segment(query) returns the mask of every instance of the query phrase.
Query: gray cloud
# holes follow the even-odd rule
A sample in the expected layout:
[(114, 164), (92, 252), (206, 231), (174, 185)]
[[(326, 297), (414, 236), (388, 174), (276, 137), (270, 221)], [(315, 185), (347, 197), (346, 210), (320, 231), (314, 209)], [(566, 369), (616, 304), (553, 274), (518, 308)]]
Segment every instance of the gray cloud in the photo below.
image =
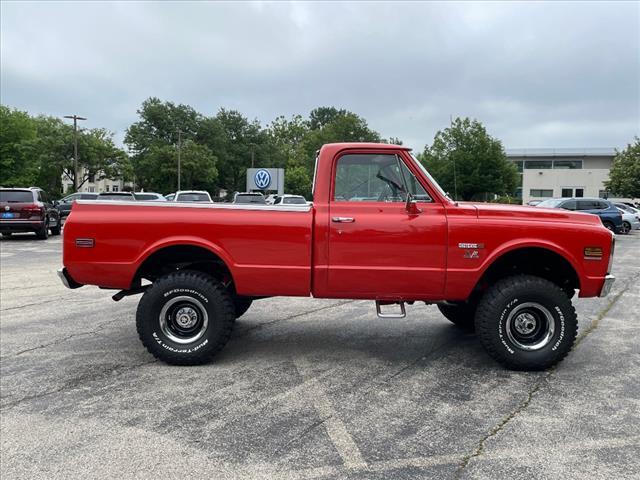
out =
[(509, 3), (203, 3), (78, 3), (1, 3), (1, 103), (34, 112), (58, 116), (75, 112), (90, 117), (87, 126), (102, 126), (116, 131), (120, 139), (126, 127), (136, 119), (135, 109), (149, 96), (190, 104), (203, 113), (212, 115), (221, 107), (237, 109), (266, 124), (278, 115), (305, 114), (318, 105), (334, 105), (352, 110), (367, 118), (371, 126), (386, 136), (397, 136), (418, 150), (431, 141), (436, 131), (447, 125), (450, 115), (476, 117), (508, 147), (623, 146), (640, 132), (640, 4), (631, 2)]

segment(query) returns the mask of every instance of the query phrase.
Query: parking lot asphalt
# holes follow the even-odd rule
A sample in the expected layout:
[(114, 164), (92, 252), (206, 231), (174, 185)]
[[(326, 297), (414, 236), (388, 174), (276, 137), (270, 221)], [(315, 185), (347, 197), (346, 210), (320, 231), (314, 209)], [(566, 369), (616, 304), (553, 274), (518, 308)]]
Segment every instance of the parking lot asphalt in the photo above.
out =
[(311, 479), (518, 478), (638, 478), (640, 467), (640, 232), (618, 237), (614, 269), (617, 280), (608, 298), (574, 299), (580, 321), (579, 342), (565, 361), (548, 372), (528, 373), (506, 371), (487, 356), (474, 335), (464, 333), (443, 318), (434, 306), (410, 305), (407, 319), (377, 319), (373, 302), (280, 298), (258, 300), (238, 322), (231, 341), (214, 363), (197, 367), (172, 367), (156, 361), (138, 342), (134, 319), (138, 296), (113, 303), (110, 292), (87, 286), (73, 291), (64, 288), (54, 273), (61, 263), (61, 237), (39, 241), (28, 235), (18, 235), (0, 242), (0, 476), (4, 478), (120, 478)]

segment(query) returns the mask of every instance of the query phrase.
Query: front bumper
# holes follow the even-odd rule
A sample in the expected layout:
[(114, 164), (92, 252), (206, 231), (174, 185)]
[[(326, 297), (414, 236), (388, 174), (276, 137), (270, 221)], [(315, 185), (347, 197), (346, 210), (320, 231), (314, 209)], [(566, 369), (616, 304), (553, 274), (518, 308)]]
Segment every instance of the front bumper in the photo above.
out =
[(599, 297), (606, 297), (610, 292), (614, 282), (615, 282), (615, 276), (608, 274), (605, 278)]

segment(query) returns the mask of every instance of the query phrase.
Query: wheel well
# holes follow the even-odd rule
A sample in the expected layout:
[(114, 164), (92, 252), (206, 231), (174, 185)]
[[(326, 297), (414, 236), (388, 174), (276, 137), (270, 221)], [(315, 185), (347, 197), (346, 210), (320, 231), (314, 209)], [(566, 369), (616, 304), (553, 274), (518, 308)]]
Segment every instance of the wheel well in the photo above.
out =
[(556, 284), (562, 289), (568, 293), (580, 288), (579, 278), (573, 266), (562, 256), (550, 250), (532, 247), (515, 250), (507, 253), (495, 260), (482, 276), (474, 291), (482, 291), (502, 278), (518, 274), (527, 274), (544, 278)]
[(143, 278), (152, 281), (161, 276), (174, 271), (186, 269), (196, 270), (213, 276), (225, 284), (231, 284), (233, 280), (230, 270), (225, 263), (218, 255), (207, 249), (202, 247), (190, 245), (175, 245), (160, 249), (149, 256), (139, 267), (134, 277), (132, 284), (133, 288), (140, 285)]

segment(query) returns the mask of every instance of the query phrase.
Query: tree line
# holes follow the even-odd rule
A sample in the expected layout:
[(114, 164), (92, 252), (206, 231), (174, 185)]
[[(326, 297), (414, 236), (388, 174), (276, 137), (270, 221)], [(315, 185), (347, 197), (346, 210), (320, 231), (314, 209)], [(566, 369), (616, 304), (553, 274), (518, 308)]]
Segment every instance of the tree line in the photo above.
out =
[[(113, 134), (104, 128), (82, 129), (78, 135), (79, 164), (83, 173), (77, 184), (80, 188), (91, 178), (120, 178), (134, 183), (137, 189), (167, 193), (176, 191), (178, 154), (181, 162), (181, 185), (183, 189), (203, 189), (216, 194), (225, 189), (229, 196), (245, 189), (246, 169), (252, 166), (285, 168), (285, 191), (310, 198), (315, 152), (326, 142), (379, 142), (403, 144), (399, 137), (384, 138), (369, 126), (365, 119), (350, 111), (333, 107), (317, 107), (307, 115), (281, 116), (264, 126), (257, 120), (251, 120), (236, 110), (221, 109), (213, 116), (206, 116), (187, 105), (164, 101), (152, 96), (143, 102), (137, 112), (138, 119), (126, 130), (124, 141), (126, 151), (115, 144)], [(461, 200), (477, 200), (491, 198), (495, 195), (513, 195), (520, 181), (515, 166), (508, 161), (501, 142), (489, 134), (479, 121), (467, 118), (457, 118), (442, 129), (417, 157), (450, 194)], [(0, 105), (0, 186), (38, 186), (55, 195), (62, 194), (62, 175), (73, 182), (73, 126), (59, 118), (35, 115)], [(632, 144), (618, 156), (625, 159), (625, 173), (636, 168), (635, 184), (637, 189), (638, 139), (635, 148)], [(628, 192), (630, 181), (615, 183), (615, 163), (610, 186), (624, 196), (640, 196), (640, 192)]]

